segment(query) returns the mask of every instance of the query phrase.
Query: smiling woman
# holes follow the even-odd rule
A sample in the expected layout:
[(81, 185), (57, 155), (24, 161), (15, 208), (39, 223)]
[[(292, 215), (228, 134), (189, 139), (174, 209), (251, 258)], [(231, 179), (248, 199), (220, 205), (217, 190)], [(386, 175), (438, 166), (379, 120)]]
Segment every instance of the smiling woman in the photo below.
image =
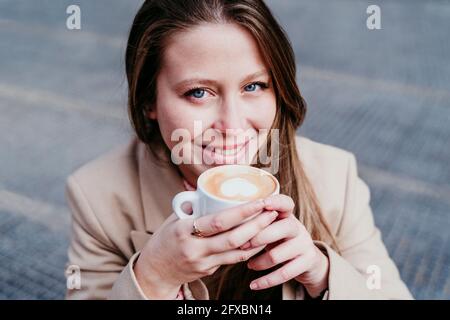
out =
[[(234, 129), (246, 131), (250, 139), (255, 138), (261, 129), (270, 129), (276, 113), (276, 100), (273, 86), (269, 88), (270, 76), (257, 44), (250, 33), (242, 26), (230, 23), (217, 24), (204, 22), (186, 31), (181, 31), (173, 35), (166, 42), (160, 71), (157, 77), (157, 95), (153, 107), (149, 106), (148, 118), (158, 123), (162, 137), (170, 151), (178, 142), (171, 139), (173, 132), (179, 128), (188, 129), (193, 142), (197, 135), (194, 131), (194, 121), (200, 121), (203, 128), (225, 133)], [(204, 163), (197, 166), (179, 166), (183, 174), (191, 184), (195, 185), (196, 178), (205, 168)], [(231, 153), (234, 138), (238, 139), (238, 134), (234, 133), (227, 136), (221, 147)], [(204, 149), (204, 157), (215, 158), (220, 162), (225, 160), (222, 153), (210, 154)], [(193, 143), (184, 148), (186, 154), (190, 154), (196, 147), (200, 149), (200, 145)], [(255, 143), (253, 150), (248, 150), (250, 159), (258, 151)]]
[[(294, 53), (284, 32), (262, 0), (219, 0), (205, 1), (183, 0), (147, 0), (138, 12), (131, 28), (126, 55), (126, 69), (129, 88), (129, 114), (137, 135), (130, 144), (81, 168), (68, 179), (67, 195), (73, 214), (73, 231), (69, 257), (70, 264), (80, 266), (82, 290), (68, 290), (67, 298), (166, 299), (182, 298), (189, 299), (296, 299), (319, 298), (330, 299), (411, 298), (408, 290), (401, 281), (396, 268), (386, 251), (372, 217), (367, 186), (358, 178), (354, 156), (348, 152), (295, 136), (305, 117), (306, 105), (296, 84), (296, 70)], [(196, 219), (177, 219), (170, 206), (173, 196), (184, 189), (195, 189), (198, 177), (209, 168), (221, 165), (224, 157), (235, 159), (243, 148), (250, 156), (246, 164), (261, 167), (261, 163), (252, 161), (265, 148), (275, 152), (279, 155), (278, 171), (273, 173), (280, 183), (280, 194), (244, 204)], [(186, 154), (196, 150), (210, 154), (213, 163), (172, 163), (170, 155), (176, 144), (171, 133), (181, 128), (189, 132)], [(380, 289), (372, 290), (367, 285), (367, 267), (377, 265), (382, 272)], [(222, 135), (224, 143), (206, 149), (202, 140), (208, 129)], [(244, 130), (251, 140), (263, 138), (263, 144), (237, 143)], [(274, 147), (267, 132), (271, 129), (279, 131), (279, 143)], [(194, 126), (198, 120), (205, 130), (197, 133)]]

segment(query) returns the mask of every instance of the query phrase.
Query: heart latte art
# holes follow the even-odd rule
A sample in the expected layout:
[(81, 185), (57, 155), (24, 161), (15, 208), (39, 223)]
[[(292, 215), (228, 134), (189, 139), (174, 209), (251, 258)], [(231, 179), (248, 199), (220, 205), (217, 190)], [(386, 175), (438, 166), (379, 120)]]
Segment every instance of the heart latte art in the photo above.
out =
[(270, 196), (276, 189), (276, 183), (270, 175), (258, 172), (228, 172), (226, 170), (214, 172), (205, 179), (203, 185), (207, 192), (219, 198), (227, 200), (238, 201), (250, 201)]

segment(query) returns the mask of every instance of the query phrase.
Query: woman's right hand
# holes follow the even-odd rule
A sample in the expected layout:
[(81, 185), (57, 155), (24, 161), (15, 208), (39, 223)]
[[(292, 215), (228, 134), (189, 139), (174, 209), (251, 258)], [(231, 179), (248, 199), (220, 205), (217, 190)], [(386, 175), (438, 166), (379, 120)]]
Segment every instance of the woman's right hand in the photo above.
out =
[[(222, 265), (233, 264), (247, 260), (262, 250), (265, 246), (244, 250), (239, 248), (274, 221), (279, 213), (275, 211), (264, 211), (264, 200), (258, 200), (213, 214), (196, 218), (196, 226), (205, 237), (192, 236), (193, 226), (193, 219), (178, 219), (173, 213), (154, 234), (144, 247), (134, 267), (135, 275), (140, 286), (149, 299), (174, 299), (183, 283), (187, 283), (212, 274)], [(250, 220), (242, 222), (252, 216)]]

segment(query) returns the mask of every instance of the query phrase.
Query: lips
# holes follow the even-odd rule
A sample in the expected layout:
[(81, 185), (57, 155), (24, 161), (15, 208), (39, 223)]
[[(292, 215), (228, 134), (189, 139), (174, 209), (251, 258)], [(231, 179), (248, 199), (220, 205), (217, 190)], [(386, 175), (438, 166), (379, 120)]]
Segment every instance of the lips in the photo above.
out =
[(203, 146), (203, 155), (204, 159), (211, 163), (224, 164), (229, 164), (238, 163), (246, 153), (247, 147), (249, 144), (249, 139), (244, 143), (239, 145), (219, 146), (218, 147), (209, 145), (207, 146)]

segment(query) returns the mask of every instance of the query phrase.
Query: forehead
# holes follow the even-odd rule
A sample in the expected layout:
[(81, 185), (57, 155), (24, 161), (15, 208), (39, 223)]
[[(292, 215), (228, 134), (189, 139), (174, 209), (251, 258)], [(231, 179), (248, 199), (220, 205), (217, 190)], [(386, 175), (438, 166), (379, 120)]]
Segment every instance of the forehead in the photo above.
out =
[(245, 28), (235, 24), (214, 24), (208, 23), (174, 34), (167, 43), (164, 53), (162, 68), (161, 72), (173, 77), (191, 76), (196, 74), (206, 76), (210, 75), (215, 77), (228, 75), (239, 77), (265, 68), (265, 64), (256, 41), (250, 33)]

